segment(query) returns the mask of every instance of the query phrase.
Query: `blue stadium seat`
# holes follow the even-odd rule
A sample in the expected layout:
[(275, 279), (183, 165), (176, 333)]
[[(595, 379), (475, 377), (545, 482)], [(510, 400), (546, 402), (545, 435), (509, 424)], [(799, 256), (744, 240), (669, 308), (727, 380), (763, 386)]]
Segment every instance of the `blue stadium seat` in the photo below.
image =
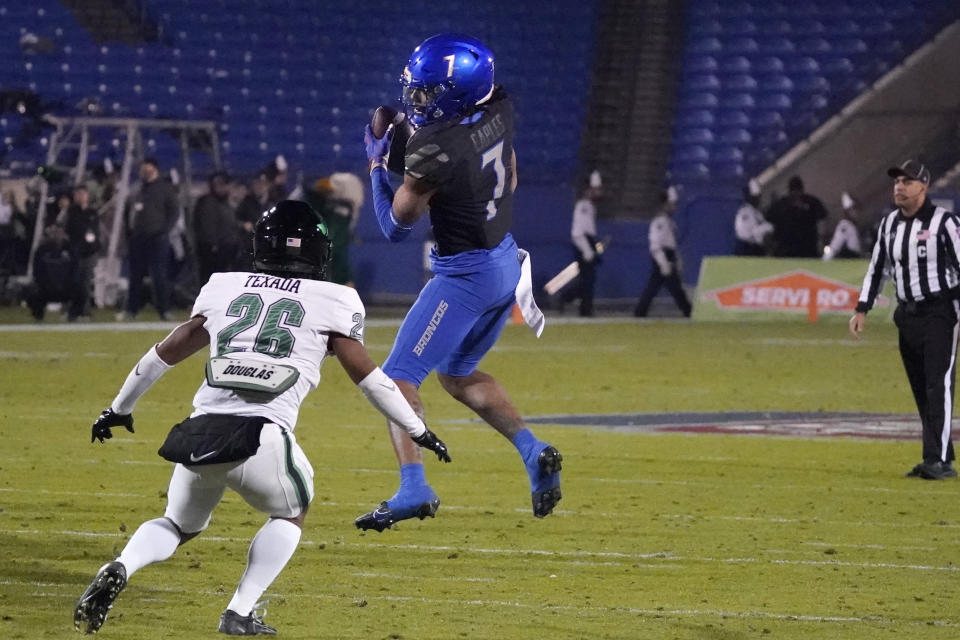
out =
[(727, 20), (722, 23), (722, 32), (726, 35), (735, 35), (739, 36), (756, 34), (758, 30), (756, 23), (751, 19), (744, 17), (737, 16)]
[(779, 36), (761, 39), (759, 47), (759, 52), (763, 54), (775, 56), (781, 56), (786, 54), (790, 54), (796, 51), (796, 46), (791, 38)]
[(719, 39), (712, 36), (707, 37), (695, 38), (688, 47), (689, 52), (701, 54), (716, 54), (723, 51), (723, 47)]
[(752, 54), (756, 52), (760, 49), (757, 40), (752, 37), (745, 36), (743, 37), (736, 37), (728, 40), (723, 50), (727, 53), (732, 54)]
[(796, 91), (803, 93), (816, 93), (825, 94), (830, 92), (830, 84), (827, 79), (821, 76), (812, 75), (810, 76), (803, 76), (797, 77), (794, 86)]
[(819, 19), (813, 18), (804, 18), (793, 23), (791, 32), (794, 36), (801, 37), (819, 36), (825, 33), (826, 29), (823, 23)]
[(743, 74), (751, 72), (751, 61), (745, 56), (738, 55), (736, 56), (722, 58), (719, 64), (719, 72), (722, 74)]
[(789, 110), (792, 106), (792, 101), (789, 95), (782, 93), (767, 93), (759, 96), (757, 103), (757, 108), (765, 110), (775, 110), (784, 111)]
[(793, 27), (791, 23), (781, 18), (766, 20), (760, 26), (760, 31), (768, 37), (775, 36), (787, 36), (793, 33)]
[(790, 59), (786, 66), (786, 73), (794, 76), (799, 75), (814, 74), (820, 72), (820, 66), (814, 58), (807, 56), (799, 56)]
[(777, 111), (756, 111), (749, 123), (749, 127), (756, 130), (782, 129), (784, 126), (784, 120), (782, 115)]
[(725, 146), (715, 149), (710, 159), (710, 166), (727, 163), (742, 163), (744, 158), (743, 152), (737, 146)]
[(729, 145), (746, 146), (752, 143), (753, 139), (749, 131), (743, 128), (730, 128), (721, 130), (715, 140), (720, 144)]
[(687, 127), (711, 128), (715, 122), (715, 118), (712, 111), (707, 109), (695, 109), (686, 111), (679, 111), (675, 120), (675, 125), (678, 127), (689, 128)]
[(860, 32), (861, 36), (868, 38), (873, 38), (884, 37), (892, 33), (894, 29), (893, 24), (890, 20), (884, 17), (866, 18), (861, 24), (861, 28)]
[(721, 89), (721, 83), (718, 77), (713, 74), (699, 74), (688, 77), (684, 83), (684, 91), (697, 92), (702, 92), (706, 91), (713, 92)]
[(821, 37), (812, 37), (801, 41), (797, 50), (801, 53), (807, 55), (818, 56), (824, 54), (830, 53), (832, 49), (831, 44), (825, 39)]
[(707, 180), (710, 176), (710, 171), (704, 162), (692, 162), (690, 163), (681, 163), (676, 165), (671, 168), (670, 175), (672, 181), (681, 184), (689, 182), (697, 182)]
[(789, 139), (785, 131), (778, 129), (770, 129), (770, 130), (759, 132), (754, 140), (760, 148), (768, 148), (777, 151), (781, 151), (785, 149), (789, 141)]
[(827, 108), (830, 104), (830, 100), (826, 95), (818, 93), (807, 93), (809, 94), (798, 95), (794, 103), (794, 108), (799, 110), (806, 111), (820, 112)]
[(723, 96), (719, 103), (720, 108), (727, 109), (752, 110), (756, 105), (756, 101), (751, 93), (738, 92), (729, 94)]
[(696, 92), (680, 96), (678, 103), (679, 108), (684, 109), (709, 109), (717, 106), (719, 101), (716, 95), (710, 92)]
[(735, 92), (750, 92), (754, 91), (758, 88), (758, 84), (755, 78), (748, 74), (737, 74), (725, 77), (722, 79), (722, 87), (724, 91)]
[(829, 77), (841, 75), (849, 75), (855, 72), (855, 67), (851, 60), (844, 56), (833, 56), (825, 59), (821, 67), (824, 74)]
[(742, 179), (745, 174), (744, 168), (741, 162), (719, 162), (710, 164), (710, 169), (711, 177), (724, 180)]
[(679, 132), (678, 138), (678, 142), (689, 145), (709, 145), (713, 143), (714, 139), (714, 135), (710, 129), (702, 128), (690, 128)]
[(763, 92), (770, 92), (783, 93), (792, 91), (794, 87), (794, 83), (787, 75), (781, 74), (772, 74), (759, 77), (759, 90)]
[(860, 35), (862, 29), (859, 23), (850, 19), (840, 19), (842, 20), (828, 21), (826, 24), (826, 31), (832, 38), (839, 37), (848, 37)]
[(852, 56), (865, 53), (870, 49), (865, 41), (859, 38), (843, 38), (835, 41), (831, 50), (836, 54), (846, 56)]
[(717, 59), (711, 55), (696, 55), (687, 59), (684, 65), (684, 73), (692, 75), (715, 72), (718, 68)]
[(689, 145), (677, 147), (671, 159), (671, 166), (695, 163), (706, 163), (710, 158), (710, 154), (705, 146), (699, 145)]
[(784, 62), (780, 57), (774, 56), (763, 56), (756, 59), (753, 63), (753, 72), (758, 75), (766, 74), (779, 73), (783, 72), (785, 68)]
[(723, 110), (719, 111), (716, 120), (717, 127), (721, 129), (736, 128), (742, 128), (750, 126), (752, 119), (744, 110), (731, 109), (733, 110)]

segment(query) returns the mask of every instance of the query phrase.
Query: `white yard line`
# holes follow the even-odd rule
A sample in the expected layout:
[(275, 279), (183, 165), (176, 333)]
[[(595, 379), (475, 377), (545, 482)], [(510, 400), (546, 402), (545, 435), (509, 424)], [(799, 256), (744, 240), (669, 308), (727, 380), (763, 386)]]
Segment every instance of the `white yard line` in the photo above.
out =
[[(535, 555), (552, 559), (569, 558), (583, 563), (583, 558), (596, 558), (604, 561), (621, 560), (625, 561), (663, 559), (671, 563), (686, 562), (713, 564), (762, 564), (790, 566), (817, 566), (854, 567), (864, 569), (885, 569), (948, 572), (960, 572), (960, 566), (944, 566), (916, 564), (863, 562), (854, 562), (835, 560), (790, 560), (747, 557), (737, 558), (722, 558), (675, 555), (667, 552), (635, 553), (574, 550), (518, 549), (506, 549), (460, 546), (363, 543), (342, 542), (337, 546), (366, 549), (389, 549), (430, 553), (437, 552), (451, 552), (508, 557), (513, 556)], [(66, 530), (48, 531), (21, 529), (9, 530), (0, 529), (0, 533), (19, 535), (58, 535), (91, 538), (107, 538), (126, 537), (128, 533), (109, 533)], [(200, 536), (199, 541), (248, 543), (250, 538), (213, 536)], [(300, 543), (311, 547), (318, 543), (311, 540), (305, 540)]]
[[(754, 522), (761, 522), (777, 524), (796, 524), (800, 523), (809, 524), (814, 523), (821, 525), (862, 527), (862, 526), (908, 528), (918, 528), (918, 522), (906, 522), (902, 523), (861, 521), (833, 521), (820, 519), (815, 517), (805, 518), (779, 517), (731, 516), (717, 516), (686, 514), (657, 514), (657, 517), (678, 519), (697, 520), (720, 520)], [(952, 524), (946, 523), (935, 525), (946, 529), (960, 529), (960, 524)]]
[[(904, 621), (876, 616), (840, 616), (803, 613), (788, 613), (753, 610), (738, 611), (705, 609), (693, 609), (663, 606), (652, 608), (529, 604), (519, 601), (479, 599), (472, 600), (428, 598), (424, 597), (358, 594), (354, 596), (329, 593), (285, 593), (267, 592), (264, 596), (298, 600), (351, 601), (355, 600), (418, 603), (448, 607), (472, 606), (550, 611), (566, 611), (577, 613), (620, 614), (650, 616), (658, 618), (674, 617), (678, 618), (703, 617), (711, 618), (762, 619), (785, 621), (827, 623), (863, 623), (884, 626), (901, 624), (914, 627), (934, 627), (959, 628), (960, 623), (946, 620), (914, 621)], [(29, 596), (53, 597), (72, 601), (83, 585), (63, 583), (37, 583), (26, 581), (0, 580), (0, 586), (20, 586), (69, 590), (69, 593), (33, 592)], [(155, 592), (166, 593), (175, 592), (185, 595), (224, 598), (226, 594), (210, 590), (154, 587), (138, 587), (146, 593)], [(170, 598), (138, 598), (138, 602), (171, 602)]]

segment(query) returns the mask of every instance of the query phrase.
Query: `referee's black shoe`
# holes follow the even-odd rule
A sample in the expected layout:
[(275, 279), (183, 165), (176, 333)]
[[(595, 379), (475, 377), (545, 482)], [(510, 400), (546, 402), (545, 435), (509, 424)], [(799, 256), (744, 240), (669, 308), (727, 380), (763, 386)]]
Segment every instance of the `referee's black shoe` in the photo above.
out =
[(930, 480), (939, 480), (949, 478), (957, 477), (957, 473), (950, 464), (939, 461), (926, 462), (926, 461), (914, 466), (912, 470), (907, 473), (905, 477), (917, 477)]

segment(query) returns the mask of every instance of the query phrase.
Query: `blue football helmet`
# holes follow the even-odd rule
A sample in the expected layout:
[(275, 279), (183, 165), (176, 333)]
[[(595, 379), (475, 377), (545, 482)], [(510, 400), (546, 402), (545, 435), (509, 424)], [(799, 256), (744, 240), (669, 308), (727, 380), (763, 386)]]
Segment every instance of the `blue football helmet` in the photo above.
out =
[(492, 51), (480, 41), (472, 37), (459, 34), (441, 34), (425, 40), (413, 51), (403, 72), (401, 83), (403, 87), (402, 102), (408, 121), (416, 128), (435, 122), (465, 116), (474, 105), (491, 95), (493, 90), (494, 60)]

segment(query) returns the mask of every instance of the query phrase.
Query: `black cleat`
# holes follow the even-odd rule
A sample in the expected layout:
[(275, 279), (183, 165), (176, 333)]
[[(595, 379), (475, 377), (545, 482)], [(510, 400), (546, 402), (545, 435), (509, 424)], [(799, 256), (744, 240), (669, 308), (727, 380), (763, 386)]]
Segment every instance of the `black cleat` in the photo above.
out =
[(106, 564), (102, 567), (80, 598), (74, 612), (74, 626), (77, 631), (88, 634), (96, 633), (101, 627), (105, 621), (107, 614), (116, 598), (126, 585), (127, 577), (125, 568), (122, 563), (114, 561)]
[(441, 501), (434, 495), (433, 499), (418, 505), (410, 509), (395, 512), (390, 509), (387, 502), (383, 502), (374, 510), (362, 515), (355, 520), (355, 526), (364, 531), (372, 529), (381, 532), (399, 521), (415, 517), (421, 520), (427, 517), (434, 518)]
[(562, 467), (562, 456), (557, 449), (552, 446), (547, 446), (540, 453), (537, 460), (539, 476), (535, 485), (537, 489), (532, 492), (532, 502), (534, 517), (542, 518), (550, 514), (562, 497), (562, 493), (559, 485), (560, 479), (559, 473)]
[(950, 463), (945, 463), (938, 461), (927, 462), (925, 461), (914, 466), (904, 477), (918, 477), (929, 480), (936, 480), (957, 477), (957, 473), (952, 467)]
[(262, 617), (265, 613), (265, 610), (259, 617), (255, 611), (247, 616), (243, 616), (227, 608), (221, 615), (218, 628), (218, 632), (230, 635), (240, 636), (261, 635), (277, 635), (277, 630), (263, 622)]

